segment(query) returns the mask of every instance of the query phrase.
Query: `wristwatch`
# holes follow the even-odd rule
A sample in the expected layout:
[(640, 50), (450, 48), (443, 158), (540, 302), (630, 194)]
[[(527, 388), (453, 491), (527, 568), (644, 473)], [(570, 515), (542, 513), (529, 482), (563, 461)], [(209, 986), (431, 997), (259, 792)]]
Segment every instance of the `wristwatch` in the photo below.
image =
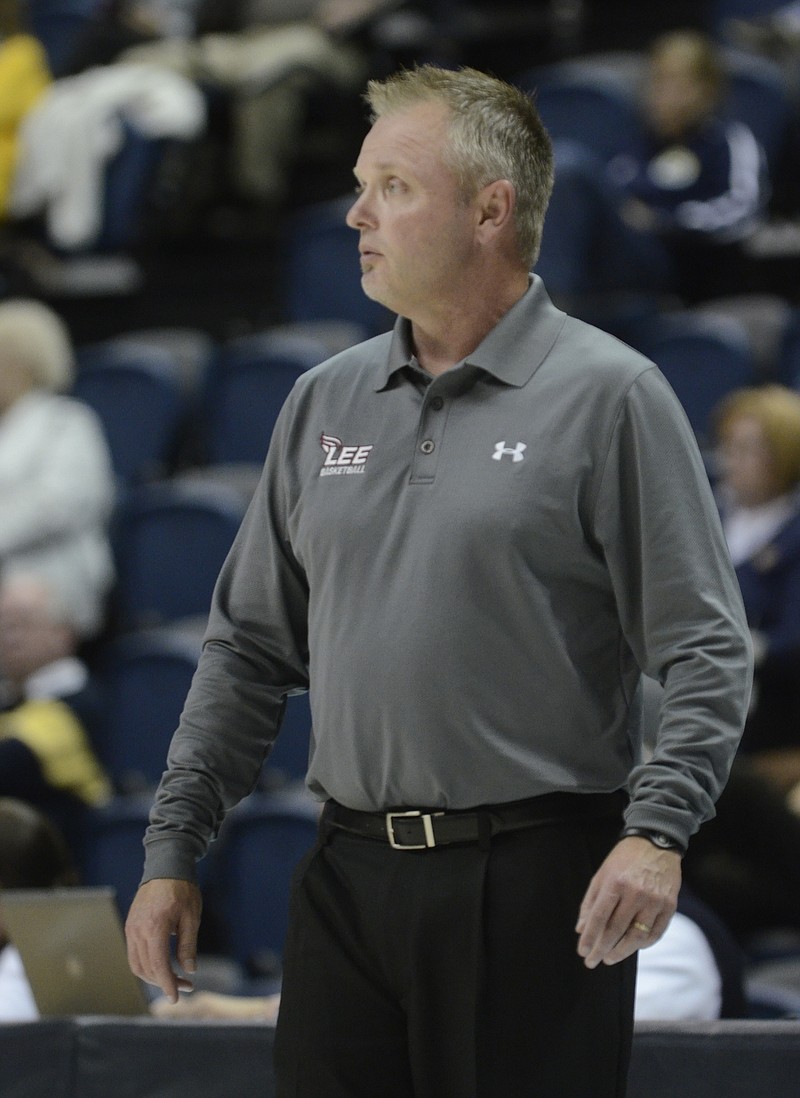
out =
[(658, 848), (666, 850), (672, 850), (682, 855), (686, 854), (686, 848), (671, 836), (653, 829), (631, 826), (623, 829), (619, 838), (632, 837), (638, 837), (645, 838)]

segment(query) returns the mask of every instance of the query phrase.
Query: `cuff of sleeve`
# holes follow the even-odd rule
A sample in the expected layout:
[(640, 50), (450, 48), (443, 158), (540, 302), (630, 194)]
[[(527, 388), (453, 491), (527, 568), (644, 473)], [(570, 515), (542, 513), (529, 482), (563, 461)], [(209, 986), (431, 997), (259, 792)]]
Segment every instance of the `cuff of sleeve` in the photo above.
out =
[(166, 839), (145, 839), (145, 861), (143, 874), (140, 883), (145, 883), (149, 880), (159, 878), (181, 879), (196, 883), (197, 879), (195, 854), (191, 844), (186, 844), (174, 838)]

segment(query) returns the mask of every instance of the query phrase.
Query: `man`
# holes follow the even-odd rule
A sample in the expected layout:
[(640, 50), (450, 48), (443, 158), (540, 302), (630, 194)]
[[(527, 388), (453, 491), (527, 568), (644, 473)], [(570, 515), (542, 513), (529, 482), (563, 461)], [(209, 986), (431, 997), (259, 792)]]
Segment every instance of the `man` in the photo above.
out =
[[(193, 869), (227, 809), (252, 788), (287, 693), (311, 685), (314, 733), (307, 784), (324, 803), (320, 842), (296, 874), (276, 1045), (277, 1094), (319, 1098), (579, 1098), (623, 1095), (629, 1049), (636, 950), (658, 939), (674, 910), (680, 879), (680, 850), (712, 808), (740, 734), (751, 674), (746, 627), (705, 474), (684, 417), (654, 366), (611, 338), (557, 311), (531, 275), (552, 180), (551, 144), (528, 97), (481, 73), (424, 67), (369, 86), (374, 121), (355, 166), (358, 194), (347, 221), (359, 234), (364, 291), (401, 315), (394, 331), (346, 352), (301, 378), (281, 414), (257, 495), (217, 585), (204, 653), (174, 741), (146, 840), (146, 872), (127, 924), (132, 967), (174, 999), (191, 981), (169, 967), (168, 938), (174, 932), (183, 973), (193, 972), (200, 902)], [(629, 712), (641, 669), (665, 683), (659, 741), (651, 762), (639, 766)]]

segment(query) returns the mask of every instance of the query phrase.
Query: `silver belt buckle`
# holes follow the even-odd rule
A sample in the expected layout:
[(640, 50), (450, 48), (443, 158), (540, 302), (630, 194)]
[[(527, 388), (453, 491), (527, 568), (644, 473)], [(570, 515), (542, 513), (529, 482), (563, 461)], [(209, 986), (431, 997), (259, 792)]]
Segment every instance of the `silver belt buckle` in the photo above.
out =
[[(433, 813), (422, 813), (419, 809), (400, 812), (386, 812), (386, 828), (390, 846), (395, 849), (402, 850), (422, 850), (436, 847), (436, 843), (432, 823), (433, 817), (445, 815), (443, 812)], [(398, 841), (395, 835), (393, 822), (395, 818), (417, 817), (421, 819), (426, 842), (419, 844), (404, 844)]]

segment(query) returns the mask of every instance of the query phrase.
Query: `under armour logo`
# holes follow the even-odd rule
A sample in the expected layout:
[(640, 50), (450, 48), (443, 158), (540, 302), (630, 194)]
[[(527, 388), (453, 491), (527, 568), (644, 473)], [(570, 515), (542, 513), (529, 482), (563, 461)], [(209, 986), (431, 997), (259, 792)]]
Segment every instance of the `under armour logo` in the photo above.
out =
[(514, 463), (523, 461), (524, 456), (524, 452), (528, 446), (524, 443), (518, 443), (513, 447), (507, 446), (505, 440), (495, 444), (495, 448), (491, 458), (499, 462), (505, 456), (510, 456)]

